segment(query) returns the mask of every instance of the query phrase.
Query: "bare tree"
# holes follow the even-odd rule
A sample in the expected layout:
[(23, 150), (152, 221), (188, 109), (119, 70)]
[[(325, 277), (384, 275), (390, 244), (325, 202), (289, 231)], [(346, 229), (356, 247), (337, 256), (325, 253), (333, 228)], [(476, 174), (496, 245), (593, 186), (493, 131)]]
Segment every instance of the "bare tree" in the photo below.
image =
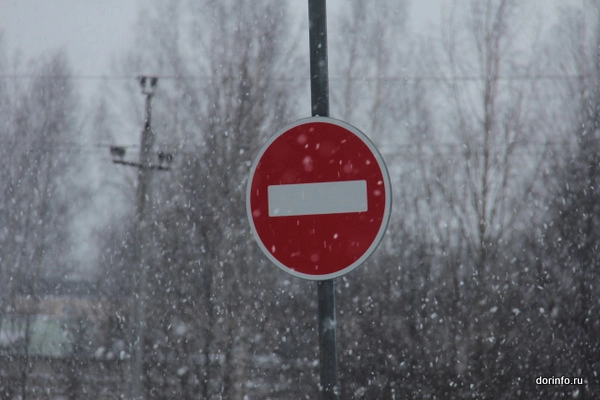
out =
[(127, 56), (127, 74), (149, 71), (161, 77), (153, 102), (153, 126), (157, 134), (157, 147), (166, 148), (175, 155), (171, 170), (154, 176), (152, 213), (154, 222), (148, 229), (154, 245), (148, 250), (153, 261), (149, 276), (148, 333), (145, 345), (145, 374), (147, 396), (158, 399), (172, 392), (183, 398), (240, 398), (256, 388), (250, 383), (258, 379), (268, 379), (257, 359), (268, 359), (271, 353), (257, 343), (272, 334), (262, 332), (260, 302), (263, 295), (257, 288), (273, 291), (279, 283), (275, 276), (260, 278), (265, 264), (257, 254), (249, 233), (245, 210), (245, 183), (251, 161), (263, 140), (291, 118), (291, 98), (287, 93), (299, 84), (294, 67), (295, 47), (290, 45), (285, 4), (276, 1), (246, 2), (223, 1), (206, 3), (178, 1), (151, 3), (142, 13), (137, 42), (153, 46), (139, 46)]
[[(71, 266), (71, 242), (72, 221), (81, 203), (83, 192), (78, 184), (78, 149), (76, 145), (77, 129), (77, 101), (74, 87), (69, 77), (70, 69), (65, 52), (57, 52), (38, 59), (36, 67), (31, 70), (31, 79), (13, 84), (4, 82), (0, 90), (0, 111), (4, 122), (1, 137), (0, 155), (3, 159), (0, 174), (4, 189), (0, 195), (0, 218), (3, 232), (0, 236), (0, 279), (2, 283), (0, 299), (0, 331), (4, 322), (13, 321), (12, 330), (23, 335), (22, 345), (12, 349), (17, 354), (20, 368), (19, 386), (21, 398), (25, 399), (35, 382), (29, 381), (29, 373), (32, 367), (30, 356), (31, 338), (40, 332), (34, 332), (37, 311), (36, 306), (42, 296), (40, 292), (41, 284), (45, 278), (70, 271)], [(28, 308), (17, 308), (17, 299), (26, 296), (30, 299)]]
[(42, 60), (37, 71), (32, 72), (37, 76), (12, 99), (8, 129), (3, 137), (4, 177), (6, 184), (4, 204), (10, 204), (9, 220), (5, 226), (13, 232), (3, 244), (3, 257), (14, 270), (5, 272), (17, 283), (19, 276), (27, 280), (34, 276), (55, 272), (67, 263), (69, 226), (75, 207), (71, 207), (78, 199), (74, 189), (75, 177), (68, 174), (76, 168), (77, 149), (73, 148), (77, 125), (74, 88), (68, 78), (69, 70), (65, 54), (59, 53)]
[(376, 6), (359, 1), (352, 1), (337, 11), (333, 25), (339, 29), (332, 31), (331, 61), (332, 71), (331, 89), (333, 109), (337, 109), (339, 116), (363, 129), (373, 139), (381, 143), (395, 136), (398, 118), (405, 113), (407, 96), (402, 96), (403, 76), (409, 63), (402, 57), (410, 46), (409, 40), (405, 40), (407, 3), (403, 1), (379, 1)]
[(600, 10), (598, 2), (587, 2), (585, 11), (574, 8), (564, 10), (560, 22), (556, 28), (558, 40), (551, 48), (552, 58), (549, 63), (559, 73), (569, 78), (555, 84), (559, 97), (559, 112), (563, 137), (561, 148), (565, 150), (554, 161), (550, 169), (548, 201), (548, 216), (540, 235), (543, 270), (538, 275), (538, 285), (552, 289), (553, 293), (542, 305), (553, 315), (551, 328), (556, 345), (564, 355), (561, 359), (563, 366), (575, 375), (582, 375), (586, 385), (579, 387), (578, 395), (591, 399), (599, 394), (592, 377), (597, 369), (600, 355), (594, 341), (600, 331), (598, 307), (596, 302), (600, 261), (597, 256), (600, 239), (597, 233), (600, 213), (598, 206), (598, 187), (600, 176), (599, 160), (600, 120), (600, 26), (599, 22)]
[[(466, 373), (477, 381), (478, 390), (484, 390), (494, 373), (486, 367), (492, 365), (498, 351), (498, 300), (501, 296), (501, 277), (511, 272), (502, 267), (506, 251), (526, 226), (521, 224), (540, 173), (541, 163), (545, 155), (544, 151), (531, 151), (533, 144), (543, 144), (546, 139), (538, 135), (538, 91), (536, 80), (528, 79), (535, 71), (535, 59), (527, 56), (530, 48), (515, 40), (519, 27), (519, 4), (509, 0), (471, 2), (469, 10), (455, 19), (451, 14), (446, 21), (442, 37), (444, 57), (438, 74), (448, 77), (443, 93), (450, 101), (438, 111), (438, 116), (446, 119), (446, 127), (440, 127), (436, 143), (431, 144), (435, 159), (427, 158), (421, 168), (429, 178), (426, 190), (433, 234), (444, 255), (449, 287), (453, 288), (452, 308), (456, 314), (454, 340), (463, 339), (453, 344), (457, 373)], [(460, 334), (466, 328), (469, 335)]]

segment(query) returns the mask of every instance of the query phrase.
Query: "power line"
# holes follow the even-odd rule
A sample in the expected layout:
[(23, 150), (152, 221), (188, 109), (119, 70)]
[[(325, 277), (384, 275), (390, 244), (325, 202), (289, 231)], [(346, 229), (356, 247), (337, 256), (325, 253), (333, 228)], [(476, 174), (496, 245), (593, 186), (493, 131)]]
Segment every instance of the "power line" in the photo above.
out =
[[(96, 143), (44, 141), (45, 142), (31, 142), (27, 149), (31, 151), (43, 151), (59, 153), (80, 154), (105, 157), (110, 155), (109, 150), (112, 145), (100, 143)], [(433, 142), (432, 141), (417, 143), (404, 143), (382, 144), (379, 146), (384, 154), (390, 156), (401, 154), (415, 155), (418, 150), (443, 152), (447, 151), (456, 152), (461, 150), (466, 145), (456, 142)], [(549, 148), (553, 149), (564, 146), (564, 141), (520, 141), (509, 145), (516, 146), (515, 150), (521, 152), (534, 153), (542, 151)], [(182, 156), (191, 156), (198, 155), (198, 151), (177, 149), (170, 152)], [(119, 147), (130, 149), (133, 154), (139, 154), (139, 145), (119, 145)], [(0, 144), (5, 144), (11, 142), (7, 140), (0, 140)], [(477, 146), (472, 146), (472, 151), (476, 151)]]
[[(330, 77), (329, 81), (341, 81), (345, 80), (354, 81), (382, 81), (386, 82), (423, 81), (441, 82), (456, 81), (483, 81), (489, 78), (481, 76), (453, 76), (419, 75), (402, 75), (400, 76), (362, 77), (342, 77), (336, 76)], [(36, 74), (0, 74), (0, 79), (5, 80), (26, 80), (40, 78), (48, 80), (66, 80), (64, 79), (95, 81), (125, 81), (139, 78), (137, 75), (96, 75), (74, 74), (66, 75)], [(502, 81), (541, 81), (545, 80), (552, 81), (577, 80), (596, 77), (591, 74), (526, 74), (522, 75), (508, 75), (495, 77)], [(220, 77), (201, 75), (156, 75), (160, 80), (185, 81), (212, 81)], [(302, 81), (308, 79), (308, 77), (290, 77), (283, 76), (279, 77), (268, 78), (271, 80), (278, 81)]]
[(0, 79), (9, 80), (7, 79), (18, 80), (22, 79), (25, 80), (31, 79), (42, 78), (48, 80), (62, 80), (66, 79), (83, 80), (126, 80), (137, 79), (137, 76), (129, 75), (96, 75), (74, 74), (65, 75), (59, 74), (27, 74), (15, 73), (13, 74), (0, 74)]
[[(424, 75), (420, 76), (411, 76), (407, 75), (405, 76), (360, 77), (354, 77), (346, 78), (336, 77), (330, 79), (332, 80), (343, 80), (347, 79), (353, 81), (359, 80), (364, 81), (430, 81), (437, 82), (460, 81), (484, 81), (489, 78), (478, 76), (457, 76), (453, 77), (447, 76), (428, 76)], [(590, 78), (593, 76), (589, 75), (547, 74), (530, 74), (528, 75), (509, 75), (496, 77), (496, 79), (503, 81), (525, 81), (529, 80), (533, 81), (546, 80), (574, 80), (586, 78)]]

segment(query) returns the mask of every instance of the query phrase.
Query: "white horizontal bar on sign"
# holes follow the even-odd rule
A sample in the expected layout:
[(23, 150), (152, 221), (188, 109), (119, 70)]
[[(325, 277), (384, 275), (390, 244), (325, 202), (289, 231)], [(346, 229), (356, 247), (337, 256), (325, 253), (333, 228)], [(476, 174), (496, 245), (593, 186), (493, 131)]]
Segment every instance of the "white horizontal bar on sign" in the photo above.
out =
[(345, 181), (297, 184), (274, 185), (268, 186), (268, 205), (270, 217), (289, 216), (333, 214), (341, 213), (362, 212), (367, 211), (367, 185), (365, 180), (358, 180), (354, 181)]

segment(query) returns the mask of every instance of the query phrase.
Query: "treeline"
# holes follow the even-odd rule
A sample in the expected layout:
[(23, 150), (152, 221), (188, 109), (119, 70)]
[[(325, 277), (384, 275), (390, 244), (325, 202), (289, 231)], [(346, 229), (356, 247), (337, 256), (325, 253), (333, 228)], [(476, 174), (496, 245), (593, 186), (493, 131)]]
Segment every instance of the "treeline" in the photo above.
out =
[[(600, 8), (592, 1), (582, 9), (562, 9), (552, 26), (538, 25), (530, 4), (509, 0), (458, 2), (448, 9), (435, 34), (416, 36), (408, 27), (405, 1), (380, 1), (376, 8), (357, 0), (330, 11), (331, 115), (360, 127), (379, 145), (389, 166), (394, 191), (392, 220), (381, 247), (366, 264), (336, 281), (341, 398), (372, 399), (429, 398), (596, 398), (600, 393), (599, 230), (600, 130)], [(154, 74), (159, 77), (151, 118), (159, 147), (175, 154), (170, 171), (152, 174), (149, 242), (141, 245), (149, 260), (144, 349), (144, 386), (147, 398), (281, 398), (318, 398), (316, 284), (288, 276), (265, 260), (252, 239), (245, 213), (245, 185), (251, 161), (264, 141), (285, 123), (309, 115), (309, 84), (306, 24), (286, 2), (264, 0), (251, 2), (156, 1), (145, 7), (137, 27), (137, 40), (115, 71), (123, 75)], [(138, 265), (133, 254), (135, 174), (112, 165), (109, 190), (132, 194), (112, 203), (121, 205), (107, 224), (99, 225), (98, 292), (115, 313), (110, 339), (112, 345), (130, 341), (130, 303), (136, 295), (131, 278)], [(142, 99), (134, 79), (99, 100), (90, 126), (99, 140), (137, 143), (140, 130), (125, 138), (117, 126), (142, 126)], [(42, 268), (42, 261), (8, 262), (9, 257), (60, 256), (61, 241), (36, 252), (39, 236), (0, 231), (2, 285), (30, 268)], [(36, 197), (46, 193), (56, 207), (64, 203), (46, 186), (22, 186), (19, 180), (49, 174), (45, 168), (29, 163), (31, 170), (2, 163), (15, 189), (29, 187)], [(7, 137), (24, 146), (15, 129), (34, 115), (16, 113), (13, 100), (1, 103), (0, 112), (7, 116)], [(13, 200), (14, 194), (2, 200), (0, 218), (16, 218), (16, 205), (41, 213), (37, 202)], [(536, 385), (539, 376), (582, 378), (584, 385)], [(2, 287), (3, 310), (10, 305), (9, 288)], [(45, 131), (31, 129), (27, 131), (38, 144)], [(73, 174), (63, 168), (51, 175), (66, 180)], [(27, 232), (25, 218), (12, 224)], [(13, 99), (3, 85), (0, 99)], [(65, 182), (57, 186), (58, 194), (71, 187)]]

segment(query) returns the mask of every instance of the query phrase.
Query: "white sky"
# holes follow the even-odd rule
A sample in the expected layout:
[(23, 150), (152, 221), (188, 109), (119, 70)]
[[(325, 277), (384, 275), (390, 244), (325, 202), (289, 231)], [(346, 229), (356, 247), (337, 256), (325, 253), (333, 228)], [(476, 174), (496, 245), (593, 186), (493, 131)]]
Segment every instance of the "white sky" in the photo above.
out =
[[(0, 0), (0, 29), (4, 34), (10, 50), (21, 49), (26, 57), (37, 55), (48, 49), (67, 48), (75, 67), (75, 73), (89, 75), (100, 75), (105, 73), (110, 63), (110, 58), (129, 43), (134, 23), (138, 14), (138, 7), (144, 1), (136, 0)], [(444, 0), (412, 0), (411, 25), (415, 26), (427, 25), (431, 22), (435, 22), (439, 17), (440, 4)], [(307, 0), (287, 0), (298, 4), (299, 12), (306, 12)], [(336, 6), (336, 0), (328, 1), (328, 9)]]
[[(140, 6), (144, 4), (144, 0), (0, 0), (0, 31), (3, 35), (4, 44), (11, 55), (18, 50), (22, 55), (22, 61), (27, 61), (48, 51), (66, 49), (74, 74), (86, 76), (102, 76), (111, 74), (111, 62), (126, 50), (133, 40), (134, 25), (137, 19)], [(423, 21), (430, 21), (436, 19), (431, 16), (440, 11), (437, 3), (444, 0), (414, 0), (416, 13), (413, 23), (421, 25)], [(89, 95), (95, 92), (98, 82), (94, 80), (83, 80), (78, 83), (84, 94)], [(297, 10), (301, 17), (307, 18), (307, 0), (281, 0), (290, 2)], [(332, 9), (345, 0), (328, 0), (327, 5), (330, 15)], [(308, 36), (305, 42), (308, 50)], [(24, 73), (28, 71), (13, 71)]]
[[(143, 0), (0, 0), (0, 31), (4, 32), (5, 41), (10, 52), (20, 48), (26, 60), (47, 50), (66, 48), (76, 74), (85, 75), (105, 75), (109, 70), (111, 59), (125, 49), (131, 41), (133, 25), (138, 15), (138, 6), (143, 4)], [(450, 0), (412, 0), (409, 18), (409, 26), (417, 30), (426, 30), (440, 18), (440, 10), (450, 4)], [(576, 4), (580, 5), (586, 0), (529, 0), (530, 4), (550, 10), (556, 10), (556, 4), (571, 5)], [(298, 5), (299, 12), (305, 12), (307, 0), (287, 0)], [(332, 0), (327, 2), (329, 10), (342, 0)], [(376, 7), (376, 0), (369, 0)]]
[(40, 54), (47, 50), (66, 49), (76, 73), (86, 75), (105, 75), (110, 63), (110, 59), (128, 44), (133, 24), (137, 17), (138, 0), (0, 0), (0, 30), (4, 32), (5, 41), (10, 51), (20, 49), (26, 59)]

